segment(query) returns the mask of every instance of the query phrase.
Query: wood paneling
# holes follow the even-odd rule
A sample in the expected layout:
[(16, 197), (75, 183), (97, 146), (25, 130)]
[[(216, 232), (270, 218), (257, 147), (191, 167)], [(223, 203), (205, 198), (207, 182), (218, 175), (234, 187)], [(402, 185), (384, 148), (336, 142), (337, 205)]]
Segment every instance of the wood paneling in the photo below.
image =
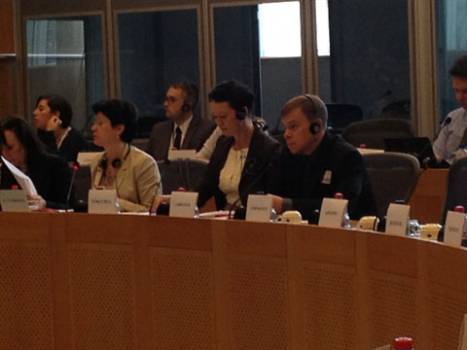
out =
[(462, 317), (467, 311), (467, 250), (431, 242), (370, 232), (318, 227), (226, 221), (197, 220), (133, 215), (96, 215), (43, 213), (27, 214), (0, 213), (0, 348), (95, 349), (133, 348), (144, 349), (351, 349), (371, 349), (390, 342), (393, 337), (401, 335), (414, 336), (419, 350), (457, 350), (457, 335)]

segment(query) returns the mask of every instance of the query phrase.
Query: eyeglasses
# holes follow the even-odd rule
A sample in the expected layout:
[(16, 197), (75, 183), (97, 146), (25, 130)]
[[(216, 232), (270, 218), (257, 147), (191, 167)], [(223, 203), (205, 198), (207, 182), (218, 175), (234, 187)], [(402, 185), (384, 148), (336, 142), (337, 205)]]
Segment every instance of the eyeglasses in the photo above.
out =
[(168, 103), (174, 103), (178, 101), (179, 99), (175, 97), (171, 96), (165, 96), (164, 101)]

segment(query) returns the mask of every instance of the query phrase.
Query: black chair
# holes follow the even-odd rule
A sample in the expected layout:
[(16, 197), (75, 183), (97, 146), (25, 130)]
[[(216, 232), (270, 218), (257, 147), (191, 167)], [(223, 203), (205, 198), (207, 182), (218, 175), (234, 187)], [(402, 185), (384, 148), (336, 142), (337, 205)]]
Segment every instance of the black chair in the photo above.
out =
[(447, 193), (445, 204), (443, 212), (442, 221), (443, 223), (445, 221), (445, 217), (448, 210), (453, 210), (455, 206), (460, 205), (464, 206), (464, 208), (467, 208), (467, 158), (463, 158), (453, 163), (449, 170), (448, 178)]
[(362, 121), (353, 123), (345, 128), (342, 135), (345, 140), (357, 147), (364, 144), (369, 148), (384, 149), (385, 145), (384, 140), (394, 138), (409, 138), (415, 136), (411, 124), (407, 120), (390, 118), (392, 119), (375, 119)]
[(207, 168), (207, 164), (205, 161), (193, 159), (178, 159), (180, 160), (164, 161), (158, 162), (159, 171), (161, 175), (163, 194), (169, 194), (173, 191), (181, 187), (182, 187), (189, 191), (193, 191), (197, 189), (199, 184), (202, 179)]
[(408, 154), (392, 152), (384, 152), (386, 153), (367, 154), (363, 156), (364, 161), (367, 169), (377, 208), (377, 213), (378, 217), (383, 218), (386, 214), (389, 204), (398, 201), (408, 202), (412, 192), (417, 182), (418, 177), (420, 173), (420, 165), (418, 160), (413, 156)]
[(326, 104), (328, 112), (328, 123), (330, 127), (332, 127), (333, 131), (337, 133), (341, 133), (346, 127), (352, 123), (362, 120), (363, 116), (363, 112), (360, 106), (351, 104), (330, 103)]

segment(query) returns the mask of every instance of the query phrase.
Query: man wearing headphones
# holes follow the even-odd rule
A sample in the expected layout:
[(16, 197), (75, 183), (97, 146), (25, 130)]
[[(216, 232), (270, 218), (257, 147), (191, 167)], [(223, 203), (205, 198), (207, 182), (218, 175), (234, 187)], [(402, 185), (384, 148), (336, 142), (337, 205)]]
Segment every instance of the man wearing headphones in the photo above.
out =
[(433, 149), (438, 165), (449, 164), (449, 165), (457, 159), (466, 156), (463, 148), (467, 147), (467, 55), (459, 58), (455, 63), (450, 70), (450, 74), (452, 78), (452, 84), (456, 99), (460, 107), (450, 112), (444, 120), (442, 124), (442, 128), (438, 136), (433, 144)]
[(286, 210), (298, 210), (304, 218), (316, 223), (319, 217), (317, 212), (320, 208), (323, 197), (332, 197), (339, 192), (343, 194), (344, 198), (349, 200), (349, 214), (352, 219), (357, 219), (363, 215), (375, 213), (375, 205), (367, 174), (362, 157), (358, 151), (339, 136), (332, 135), (327, 132), (327, 109), (324, 103), (317, 95), (299, 95), (288, 101), (282, 109), (281, 116), (284, 127), (284, 138), (287, 145), (282, 154), (276, 191), (273, 197), (273, 206), (278, 214)]
[(202, 147), (205, 141), (213, 131), (215, 127), (214, 123), (209, 120), (194, 116), (193, 114), (198, 102), (198, 90), (195, 84), (187, 82), (179, 82), (171, 85), (167, 91), (164, 103), (164, 107), (168, 120), (154, 125), (153, 129), (151, 133), (147, 149), (147, 153), (151, 154), (156, 160), (164, 160), (168, 159), (169, 150), (174, 149), (193, 149), (197, 151)]

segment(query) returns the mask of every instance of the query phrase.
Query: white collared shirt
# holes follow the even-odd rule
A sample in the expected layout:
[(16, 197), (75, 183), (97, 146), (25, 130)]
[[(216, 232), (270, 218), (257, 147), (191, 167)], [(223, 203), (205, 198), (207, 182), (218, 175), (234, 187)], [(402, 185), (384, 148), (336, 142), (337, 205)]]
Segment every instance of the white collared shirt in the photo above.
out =
[(179, 125), (175, 123), (174, 122), (172, 133), (171, 140), (170, 138), (169, 150), (174, 148), (173, 147), (176, 133), (176, 128), (179, 127), (181, 131), (182, 132), (180, 145), (183, 145), (184, 140), (186, 136), (187, 131), (191, 122), (193, 118), (193, 115), (190, 116), (190, 117), (181, 124)]
[(462, 107), (450, 112), (442, 123), (442, 128), (433, 144), (433, 152), (438, 160), (444, 160), (451, 164), (454, 160), (456, 151), (458, 150), (467, 126), (467, 111)]

